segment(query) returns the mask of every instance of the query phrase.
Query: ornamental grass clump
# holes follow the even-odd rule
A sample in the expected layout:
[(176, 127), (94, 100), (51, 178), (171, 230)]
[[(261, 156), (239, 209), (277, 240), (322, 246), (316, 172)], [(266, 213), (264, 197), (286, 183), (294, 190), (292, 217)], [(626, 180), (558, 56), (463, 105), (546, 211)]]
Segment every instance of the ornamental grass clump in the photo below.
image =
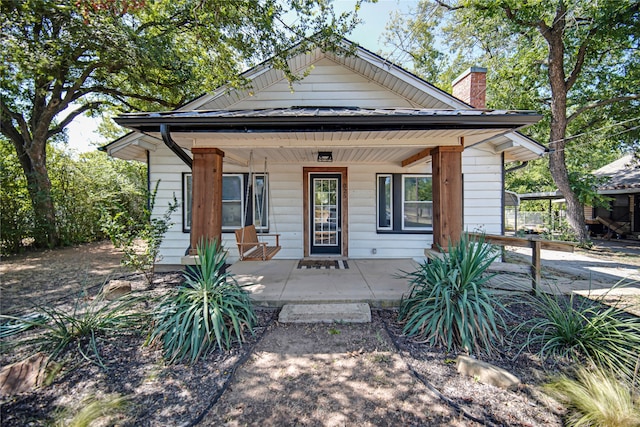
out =
[(398, 321), (404, 322), (403, 333), (417, 338), (432, 345), (443, 345), (449, 350), (464, 350), (478, 353), (482, 352), (491, 353), (497, 344), (502, 342), (502, 331), (504, 322), (497, 309), (503, 307), (496, 299), (491, 291), (484, 286), (492, 276), (485, 274), (488, 267), (498, 257), (498, 253), (493, 246), (487, 244), (482, 236), (476, 239), (470, 238), (467, 234), (463, 234), (459, 242), (454, 247), (450, 242), (448, 252), (443, 253), (441, 258), (434, 258), (420, 265), (416, 271), (401, 276), (409, 279), (411, 289), (409, 295), (402, 298)]
[(627, 382), (617, 379), (615, 373), (600, 369), (589, 369), (582, 367), (577, 370), (575, 378), (561, 376), (545, 386), (545, 390), (551, 395), (566, 405), (568, 412), (566, 422), (566, 426), (635, 427), (640, 426), (640, 397)]
[[(606, 293), (593, 300), (573, 295), (568, 297), (543, 294), (531, 297), (530, 304), (539, 315), (523, 323), (516, 331), (517, 334), (522, 330), (529, 331), (522, 349), (539, 348), (538, 353), (543, 359), (553, 359), (566, 358), (578, 363), (587, 362), (608, 370), (627, 380), (637, 379), (637, 370), (640, 363), (640, 318), (626, 312), (620, 307), (603, 303)], [(575, 298), (581, 298), (577, 303)]]
[(101, 294), (94, 298), (79, 298), (71, 310), (65, 307), (45, 306), (37, 306), (38, 315), (27, 318), (22, 318), (7, 316), (0, 316), (4, 319), (12, 320), (35, 329), (33, 336), (17, 341), (13, 345), (35, 345), (39, 350), (48, 354), (52, 359), (56, 359), (68, 350), (75, 350), (86, 360), (106, 369), (100, 354), (100, 341), (121, 334), (141, 332), (148, 321), (146, 312), (139, 306), (144, 301), (142, 297), (138, 296), (125, 295), (115, 300), (107, 300)]
[(169, 363), (194, 362), (217, 348), (228, 351), (235, 342), (241, 343), (245, 341), (245, 329), (252, 333), (257, 320), (249, 295), (237, 282), (231, 274), (224, 271), (226, 252), (215, 242), (200, 244), (197, 249), (197, 263), (194, 269), (184, 275), (185, 283), (169, 295), (160, 303), (156, 318), (156, 322), (150, 338), (150, 342), (159, 342), (163, 348), (165, 357)]

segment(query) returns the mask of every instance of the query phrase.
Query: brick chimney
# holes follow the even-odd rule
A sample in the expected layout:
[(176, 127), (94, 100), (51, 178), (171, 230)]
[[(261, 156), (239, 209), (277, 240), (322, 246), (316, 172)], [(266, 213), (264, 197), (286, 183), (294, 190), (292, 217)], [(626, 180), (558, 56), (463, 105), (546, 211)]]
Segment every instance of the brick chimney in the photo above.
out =
[(486, 75), (487, 69), (480, 67), (471, 67), (463, 73), (452, 82), (452, 94), (457, 98), (478, 109), (484, 109), (486, 106)]

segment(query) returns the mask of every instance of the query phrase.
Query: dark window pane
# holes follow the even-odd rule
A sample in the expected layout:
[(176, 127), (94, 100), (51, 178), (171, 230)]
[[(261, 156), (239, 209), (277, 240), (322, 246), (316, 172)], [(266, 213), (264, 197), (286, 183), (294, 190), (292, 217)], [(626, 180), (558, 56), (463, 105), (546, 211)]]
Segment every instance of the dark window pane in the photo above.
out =
[(242, 200), (242, 185), (241, 176), (223, 176), (223, 187), (222, 196), (223, 200)]
[(388, 176), (378, 176), (378, 228), (383, 229), (390, 229), (392, 226), (392, 176), (386, 175)]

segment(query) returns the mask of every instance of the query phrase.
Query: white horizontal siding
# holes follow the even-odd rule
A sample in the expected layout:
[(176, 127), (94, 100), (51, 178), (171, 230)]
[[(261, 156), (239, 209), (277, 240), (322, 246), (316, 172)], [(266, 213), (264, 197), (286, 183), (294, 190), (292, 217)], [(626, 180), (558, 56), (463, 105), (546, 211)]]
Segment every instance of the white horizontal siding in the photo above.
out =
[[(423, 234), (378, 234), (376, 230), (376, 173), (407, 173), (407, 170), (393, 164), (372, 166), (367, 164), (349, 167), (348, 173), (349, 183), (349, 258), (362, 258), (418, 258), (424, 256), (424, 249), (432, 244), (432, 236)], [(430, 168), (423, 166), (418, 168), (412, 168), (411, 173), (430, 173)], [(376, 254), (372, 254), (375, 248)]]
[[(421, 257), (425, 248), (430, 247), (433, 240), (431, 235), (419, 234), (377, 234), (376, 229), (376, 173), (431, 173), (430, 165), (415, 166), (409, 170), (394, 164), (370, 165), (334, 165), (348, 167), (348, 218), (349, 258), (412, 258)], [(463, 156), (464, 192), (464, 226), (468, 231), (481, 230), (492, 233), (498, 233), (502, 230), (501, 197), (501, 157), (476, 150), (468, 150)], [(270, 198), (269, 221), (271, 233), (279, 233), (282, 249), (275, 257), (283, 259), (297, 259), (303, 256), (303, 237), (302, 164), (275, 164), (268, 166), (270, 185)], [(151, 158), (150, 169), (152, 182), (161, 178), (156, 204), (155, 215), (164, 213), (174, 193), (181, 204), (182, 200), (182, 172), (190, 171), (169, 150), (158, 150)], [(189, 235), (182, 232), (182, 209), (180, 208), (171, 216), (174, 224), (166, 234), (161, 250), (163, 257), (161, 264), (178, 265), (189, 244)], [(229, 252), (229, 261), (238, 259), (234, 233), (223, 233), (223, 243)], [(178, 173), (165, 173), (165, 167), (171, 160)], [(249, 172), (235, 166), (224, 172)], [(486, 157), (482, 159), (472, 157), (478, 155)]]
[(492, 234), (501, 234), (502, 230), (502, 163), (501, 156), (477, 149), (469, 148), (463, 154), (464, 198), (464, 229), (470, 231), (482, 231)]
[(190, 172), (189, 167), (185, 164), (170, 150), (165, 146), (159, 146), (156, 151), (151, 153), (149, 161), (149, 174), (152, 192), (159, 179), (158, 190), (155, 201), (154, 217), (162, 217), (174, 199), (174, 194), (180, 206), (171, 216), (172, 226), (165, 235), (160, 249), (161, 257), (160, 264), (179, 265), (180, 259), (185, 253), (189, 246), (189, 234), (183, 233), (182, 228), (183, 223), (182, 216), (182, 172)]
[(405, 98), (335, 62), (325, 58), (315, 63), (309, 75), (302, 80), (294, 83), (290, 86), (288, 81), (284, 78), (243, 99), (239, 99), (228, 108), (232, 109), (285, 108), (295, 106), (353, 106), (365, 108), (379, 108), (410, 107), (415, 106)]

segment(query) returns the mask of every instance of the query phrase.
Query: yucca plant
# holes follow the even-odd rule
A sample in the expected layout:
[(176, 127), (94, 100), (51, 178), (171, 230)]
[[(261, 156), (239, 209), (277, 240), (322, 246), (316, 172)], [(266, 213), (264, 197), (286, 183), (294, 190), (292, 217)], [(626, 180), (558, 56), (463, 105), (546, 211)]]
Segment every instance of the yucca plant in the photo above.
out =
[(194, 269), (184, 275), (185, 283), (167, 296), (161, 303), (157, 313), (155, 326), (149, 341), (161, 343), (165, 357), (169, 363), (194, 362), (217, 348), (228, 350), (235, 341), (241, 343), (245, 340), (244, 331), (248, 330), (252, 333), (257, 320), (249, 295), (237, 282), (231, 274), (223, 271), (227, 254), (216, 241), (197, 245), (197, 263)]
[(498, 254), (494, 247), (486, 243), (484, 237), (470, 238), (465, 232), (455, 246), (450, 243), (447, 252), (443, 253), (441, 258), (435, 258), (420, 265), (416, 271), (402, 274), (409, 280), (411, 288), (409, 295), (402, 298), (398, 320), (404, 323), (403, 332), (407, 335), (416, 337), (433, 345), (439, 344), (445, 346), (447, 350), (462, 349), (471, 352), (491, 352), (496, 344), (502, 341), (501, 327), (505, 324), (496, 308), (503, 308), (491, 291), (484, 286), (492, 276), (485, 274), (488, 267), (497, 258)]
[(530, 303), (539, 315), (523, 323), (516, 331), (528, 330), (523, 349), (537, 347), (539, 355), (543, 358), (567, 358), (576, 362), (589, 361), (600, 367), (611, 371), (627, 379), (635, 378), (640, 360), (640, 318), (627, 313), (621, 308), (615, 305), (610, 306), (603, 303), (606, 293), (593, 300), (580, 297), (582, 302), (576, 303), (574, 294), (568, 297), (545, 294), (530, 297)]
[(36, 345), (40, 350), (45, 352), (54, 360), (72, 344), (79, 353), (85, 359), (106, 369), (99, 352), (98, 341), (102, 338), (122, 333), (126, 331), (139, 331), (147, 322), (147, 313), (137, 307), (142, 301), (142, 297), (126, 295), (115, 300), (105, 300), (100, 293), (97, 297), (90, 299), (78, 298), (72, 310), (62, 307), (36, 306), (39, 315), (26, 318), (13, 318), (7, 315), (3, 318), (41, 329), (31, 337), (17, 341), (14, 345)]
[(640, 400), (628, 383), (618, 380), (614, 373), (599, 369), (589, 369), (582, 367), (576, 372), (576, 379), (565, 376), (560, 377), (545, 386), (545, 390), (567, 406), (568, 414), (566, 425), (575, 427), (584, 426), (615, 427), (635, 427), (640, 426)]

